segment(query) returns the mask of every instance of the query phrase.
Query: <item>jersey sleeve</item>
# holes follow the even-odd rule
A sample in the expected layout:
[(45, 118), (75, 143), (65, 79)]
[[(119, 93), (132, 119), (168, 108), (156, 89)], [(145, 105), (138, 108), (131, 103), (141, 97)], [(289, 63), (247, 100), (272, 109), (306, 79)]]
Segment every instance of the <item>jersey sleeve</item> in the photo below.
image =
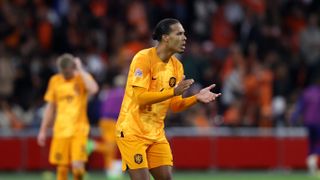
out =
[(46, 91), (44, 98), (45, 101), (50, 102), (55, 102), (56, 99), (54, 91), (55, 83), (55, 78), (53, 77), (51, 77)]
[(150, 67), (149, 60), (147, 55), (143, 55), (137, 54), (134, 58), (130, 67), (131, 82), (130, 83), (131, 86), (135, 86), (144, 88), (148, 89), (149, 88), (150, 80)]

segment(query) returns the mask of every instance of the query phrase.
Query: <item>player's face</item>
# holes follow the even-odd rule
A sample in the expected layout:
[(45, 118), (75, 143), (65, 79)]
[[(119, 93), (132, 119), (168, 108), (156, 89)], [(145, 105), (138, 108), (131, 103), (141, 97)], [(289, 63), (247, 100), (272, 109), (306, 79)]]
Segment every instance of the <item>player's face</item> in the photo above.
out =
[(181, 24), (179, 23), (177, 23), (170, 26), (171, 27), (171, 31), (168, 36), (168, 44), (169, 48), (175, 52), (176, 53), (183, 53), (185, 51), (186, 41), (187, 39), (185, 35), (185, 31)]
[(75, 70), (75, 66), (73, 65), (71, 65), (61, 70), (61, 72), (63, 75), (65, 79), (70, 79), (74, 76)]

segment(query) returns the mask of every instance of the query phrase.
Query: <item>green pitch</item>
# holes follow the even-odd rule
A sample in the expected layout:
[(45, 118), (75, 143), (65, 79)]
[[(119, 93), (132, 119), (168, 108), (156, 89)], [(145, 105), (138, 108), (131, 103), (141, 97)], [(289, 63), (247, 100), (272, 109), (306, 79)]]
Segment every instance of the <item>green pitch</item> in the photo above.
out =
[[(308, 175), (305, 171), (292, 172), (266, 171), (175, 171), (174, 174), (174, 180), (236, 180), (280, 180), (320, 180), (320, 176), (316, 177)], [(11, 173), (5, 172), (0, 172), (0, 180), (55, 180), (54, 173), (50, 172), (9, 172)], [(88, 177), (87, 175), (86, 180), (105, 180), (104, 174), (101, 172), (89, 172)], [(128, 174), (127, 176), (126, 174), (122, 180), (129, 180)]]

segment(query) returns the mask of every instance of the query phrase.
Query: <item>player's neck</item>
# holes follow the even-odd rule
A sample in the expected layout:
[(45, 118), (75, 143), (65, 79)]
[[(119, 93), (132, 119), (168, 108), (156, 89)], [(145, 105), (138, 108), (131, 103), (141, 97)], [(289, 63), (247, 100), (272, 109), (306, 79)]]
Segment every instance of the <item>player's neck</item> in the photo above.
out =
[(165, 63), (166, 63), (170, 60), (171, 56), (175, 53), (167, 49), (163, 44), (159, 43), (155, 48), (156, 48), (156, 52), (159, 58)]

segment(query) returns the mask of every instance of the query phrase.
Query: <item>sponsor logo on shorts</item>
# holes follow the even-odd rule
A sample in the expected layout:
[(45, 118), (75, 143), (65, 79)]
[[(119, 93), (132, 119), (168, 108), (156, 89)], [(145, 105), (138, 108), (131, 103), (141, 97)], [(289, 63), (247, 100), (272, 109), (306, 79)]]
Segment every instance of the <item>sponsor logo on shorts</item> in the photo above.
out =
[(140, 154), (136, 154), (135, 153), (134, 158), (135, 163), (140, 164), (143, 162), (143, 156)]
[(62, 154), (60, 153), (56, 153), (55, 155), (55, 159), (58, 161), (60, 161), (62, 158)]
[(170, 87), (174, 87), (176, 84), (176, 78), (175, 77), (171, 77), (169, 80), (169, 85)]

